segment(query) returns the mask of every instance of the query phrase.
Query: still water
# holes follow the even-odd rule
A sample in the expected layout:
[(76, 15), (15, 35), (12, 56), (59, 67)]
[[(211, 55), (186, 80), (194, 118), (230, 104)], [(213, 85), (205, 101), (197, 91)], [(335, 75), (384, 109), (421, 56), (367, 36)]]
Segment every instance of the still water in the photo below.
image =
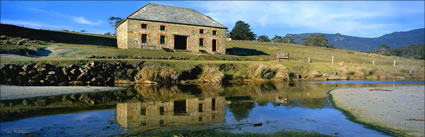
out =
[(337, 88), (380, 87), (388, 87), (424, 84), (424, 81), (325, 81), (327, 82), (265, 83), (237, 84), (223, 85), (170, 85), (152, 86), (136, 85), (122, 91), (75, 94), (57, 96), (1, 101), (2, 105), (0, 131), (0, 136), (20, 136), (24, 135), (33, 136), (106, 136), (137, 132), (139, 133), (176, 130), (214, 130), (238, 133), (255, 133), (270, 134), (281, 131), (300, 131), (315, 132), (335, 136), (387, 136), (383, 133), (368, 128), (364, 125), (351, 121), (339, 110), (334, 108), (328, 95), (328, 91)]

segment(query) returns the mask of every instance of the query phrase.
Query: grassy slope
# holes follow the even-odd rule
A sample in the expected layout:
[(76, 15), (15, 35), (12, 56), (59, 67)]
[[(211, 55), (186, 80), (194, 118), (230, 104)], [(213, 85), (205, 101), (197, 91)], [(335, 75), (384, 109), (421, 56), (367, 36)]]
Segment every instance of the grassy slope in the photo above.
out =
[[(199, 64), (249, 64), (254, 63), (273, 64), (280, 63), (287, 67), (291, 72), (299, 72), (312, 70), (316, 70), (325, 73), (333, 72), (339, 68), (341, 64), (353, 66), (360, 66), (375, 69), (381, 68), (385, 70), (392, 71), (408, 70), (413, 69), (419, 72), (424, 72), (424, 64), (423, 60), (418, 60), (389, 56), (385, 56), (347, 50), (311, 47), (293, 44), (282, 44), (258, 42), (236, 41), (230, 41), (225, 43), (227, 48), (237, 47), (244, 48), (254, 49), (265, 52), (270, 55), (249, 56), (217, 55), (179, 51), (173, 53), (162, 51), (158, 51), (138, 49), (133, 49), (129, 50), (103, 46), (59, 43), (50, 43), (47, 48), (54, 51), (47, 57), (34, 58), (18, 56), (1, 56), (1, 64), (11, 63), (45, 62), (55, 64), (67, 64), (79, 62), (82, 60), (96, 60), (94, 59), (87, 59), (86, 56), (124, 56), (135, 57), (139, 56), (155, 58), (179, 57), (190, 59), (188, 60), (169, 60), (145, 59), (145, 60), (161, 62), (183, 69)], [(284, 52), (290, 53), (290, 61), (284, 60), (280, 62), (273, 59), (274, 54)], [(142, 59), (120, 59), (129, 62), (138, 62)], [(335, 56), (335, 64), (331, 64), (331, 56)], [(307, 57), (311, 57), (312, 63), (307, 63)], [(375, 59), (375, 67), (370, 63)], [(396, 67), (391, 66), (396, 59)], [(107, 60), (116, 60), (118, 59), (105, 59)], [(104, 59), (97, 59), (100, 60), (106, 60)]]

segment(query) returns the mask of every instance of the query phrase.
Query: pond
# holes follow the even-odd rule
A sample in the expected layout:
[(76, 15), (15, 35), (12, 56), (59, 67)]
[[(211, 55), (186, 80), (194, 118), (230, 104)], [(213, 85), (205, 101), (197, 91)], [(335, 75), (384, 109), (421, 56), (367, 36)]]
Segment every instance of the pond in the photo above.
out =
[(384, 86), (388, 87), (424, 84), (424, 81), (404, 81), (400, 82), (390, 81), (327, 81), (323, 82), (285, 82), (214, 85), (209, 84), (201, 85), (165, 85), (155, 86), (137, 85), (129, 87), (125, 90), (110, 92), (85, 93), (12, 100), (2, 100), (0, 105), (2, 105), (0, 131), (0, 136), (20, 136), (24, 135), (35, 136), (107, 136), (128, 133), (146, 133), (159, 131), (188, 130), (198, 131), (205, 130), (212, 130), (236, 133), (252, 133), (271, 134), (281, 131), (315, 132), (335, 136), (387, 136), (387, 135), (361, 124), (351, 121), (339, 110), (333, 107), (332, 103), (328, 96), (328, 91), (337, 88), (375, 87)]

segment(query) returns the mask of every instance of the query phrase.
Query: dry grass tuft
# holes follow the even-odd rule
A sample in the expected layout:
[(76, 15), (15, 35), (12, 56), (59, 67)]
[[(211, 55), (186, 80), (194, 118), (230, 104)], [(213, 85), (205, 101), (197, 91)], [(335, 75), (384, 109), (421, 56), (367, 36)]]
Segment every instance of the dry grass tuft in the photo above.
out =
[(180, 72), (177, 71), (169, 66), (159, 65), (153, 64), (155, 65), (151, 65), (143, 67), (136, 75), (135, 78), (136, 83), (144, 83), (147, 81), (154, 81), (160, 83), (175, 81), (177, 81), (179, 76), (180, 76)]
[(204, 83), (221, 83), (224, 77), (223, 71), (222, 73), (217, 66), (209, 65), (202, 65), (202, 71), (200, 75), (198, 76), (197, 81)]

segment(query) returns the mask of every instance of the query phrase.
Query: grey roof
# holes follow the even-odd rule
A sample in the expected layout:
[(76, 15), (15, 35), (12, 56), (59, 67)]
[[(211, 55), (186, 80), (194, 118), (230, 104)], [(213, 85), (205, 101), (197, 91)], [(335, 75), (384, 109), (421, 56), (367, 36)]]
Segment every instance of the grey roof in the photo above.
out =
[(215, 21), (209, 17), (195, 10), (191, 9), (183, 8), (179, 7), (169, 6), (157, 4), (151, 4), (151, 3), (146, 5), (128, 17), (128, 18), (133, 19), (138, 19), (142, 20), (155, 21), (171, 23), (184, 24), (192, 25), (205, 26), (211, 27), (226, 28), (225, 26)]

